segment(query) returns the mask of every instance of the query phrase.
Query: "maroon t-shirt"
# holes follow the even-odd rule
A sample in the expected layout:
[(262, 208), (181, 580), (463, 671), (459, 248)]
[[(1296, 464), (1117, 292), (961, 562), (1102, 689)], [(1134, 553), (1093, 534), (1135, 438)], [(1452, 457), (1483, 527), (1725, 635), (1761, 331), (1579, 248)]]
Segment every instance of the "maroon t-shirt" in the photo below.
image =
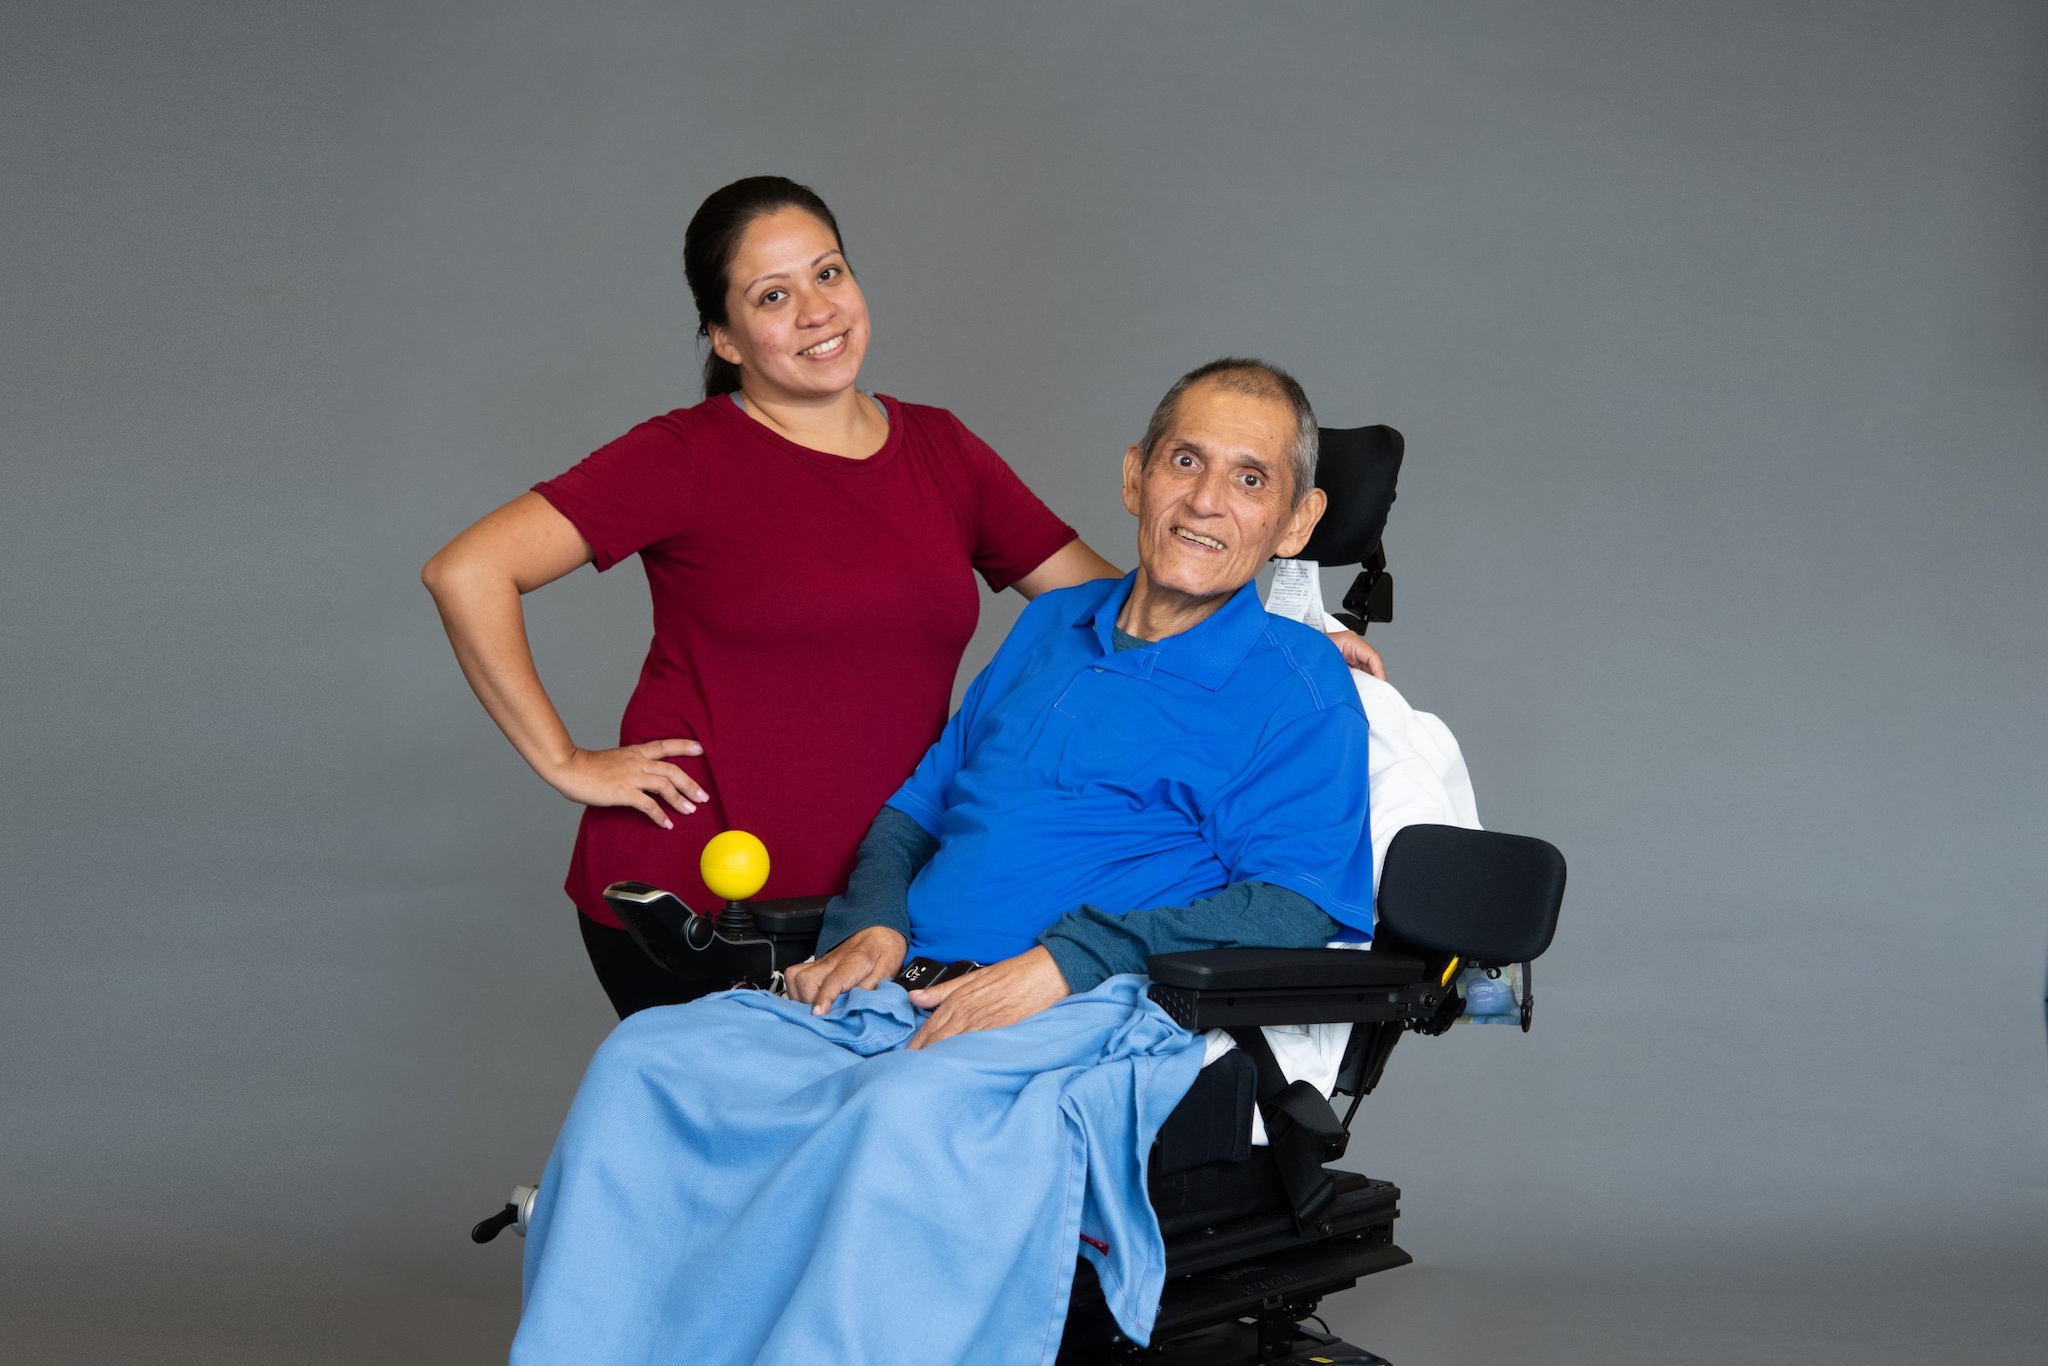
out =
[(675, 737), (700, 740), (703, 757), (673, 759), (709, 791), (710, 801), (665, 831), (633, 808), (586, 808), (565, 887), (580, 910), (601, 924), (619, 924), (600, 895), (609, 883), (630, 878), (673, 891), (701, 912), (717, 906), (698, 872), (703, 844), (727, 827), (753, 831), (771, 851), (765, 898), (831, 894), (843, 889), (861, 839), (885, 799), (907, 778), (945, 723), (954, 676), (979, 614), (973, 570), (998, 591), (1034, 569), (1076, 536), (951, 412), (884, 398), (890, 429), (883, 447), (864, 461), (813, 451), (768, 430), (723, 395), (643, 423), (536, 490), (569, 520), (593, 549), (600, 572), (638, 552), (651, 585), (654, 638), (619, 731), (621, 745)]

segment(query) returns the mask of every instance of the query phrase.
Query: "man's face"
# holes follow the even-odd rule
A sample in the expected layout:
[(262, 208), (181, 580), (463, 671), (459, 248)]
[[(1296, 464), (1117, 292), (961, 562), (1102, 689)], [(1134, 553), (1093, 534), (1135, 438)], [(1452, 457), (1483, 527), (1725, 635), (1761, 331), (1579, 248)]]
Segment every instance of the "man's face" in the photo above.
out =
[(1123, 502), (1137, 519), (1140, 568), (1154, 587), (1190, 598), (1207, 599), (1231, 593), (1255, 577), (1259, 566), (1273, 555), (1291, 556), (1305, 544), (1326, 503), (1321, 489), (1311, 490), (1298, 505), (1293, 502), (1289, 450), (1295, 431), (1294, 411), (1284, 399), (1236, 392), (1211, 379), (1196, 383), (1182, 395), (1166, 433), (1148, 460), (1139, 446), (1130, 447), (1124, 459)]

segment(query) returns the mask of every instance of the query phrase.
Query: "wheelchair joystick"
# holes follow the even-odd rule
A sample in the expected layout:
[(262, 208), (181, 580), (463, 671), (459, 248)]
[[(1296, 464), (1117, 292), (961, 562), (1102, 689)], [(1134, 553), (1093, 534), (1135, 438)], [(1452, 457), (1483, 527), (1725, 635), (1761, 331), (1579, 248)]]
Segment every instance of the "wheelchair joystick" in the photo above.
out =
[(760, 891), (770, 872), (769, 852), (757, 837), (745, 831), (727, 830), (713, 837), (704, 848), (699, 867), (705, 884), (715, 895), (725, 899), (725, 906), (717, 913), (715, 926), (718, 936), (730, 941), (761, 938), (745, 900)]

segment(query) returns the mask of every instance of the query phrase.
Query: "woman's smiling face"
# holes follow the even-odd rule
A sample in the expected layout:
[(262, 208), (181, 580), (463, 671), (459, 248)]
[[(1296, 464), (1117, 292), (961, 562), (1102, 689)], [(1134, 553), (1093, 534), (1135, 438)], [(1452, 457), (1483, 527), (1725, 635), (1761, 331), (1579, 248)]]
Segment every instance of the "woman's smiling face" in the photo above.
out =
[(756, 219), (747, 227), (727, 274), (727, 323), (709, 325), (711, 345), (720, 357), (741, 367), (746, 389), (770, 400), (813, 401), (845, 391), (855, 384), (868, 341), (869, 321), (865, 300), (831, 228), (806, 210), (791, 207)]

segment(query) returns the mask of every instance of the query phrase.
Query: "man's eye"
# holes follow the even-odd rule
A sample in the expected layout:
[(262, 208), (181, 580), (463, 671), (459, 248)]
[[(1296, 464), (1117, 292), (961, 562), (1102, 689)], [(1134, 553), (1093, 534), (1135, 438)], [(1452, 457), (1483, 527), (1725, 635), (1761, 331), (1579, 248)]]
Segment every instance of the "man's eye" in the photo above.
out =
[(1242, 476), (1243, 481), (1246, 487), (1251, 488), (1261, 487), (1262, 481), (1259, 476), (1252, 474), (1247, 474)]
[(1193, 468), (1195, 463), (1194, 458), (1190, 455), (1184, 452), (1175, 455), (1175, 464), (1182, 468)]

